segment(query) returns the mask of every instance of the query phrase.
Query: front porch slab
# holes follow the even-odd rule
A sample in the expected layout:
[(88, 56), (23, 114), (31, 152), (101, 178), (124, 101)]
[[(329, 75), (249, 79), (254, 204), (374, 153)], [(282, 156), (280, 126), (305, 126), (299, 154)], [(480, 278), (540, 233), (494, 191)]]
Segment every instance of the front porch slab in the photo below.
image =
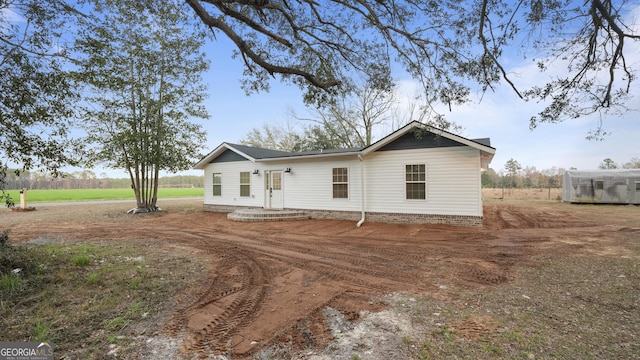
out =
[(228, 219), (236, 221), (248, 222), (271, 221), (300, 220), (308, 219), (311, 217), (303, 211), (297, 210), (279, 210), (256, 208), (250, 208), (246, 209), (237, 209), (227, 215)]

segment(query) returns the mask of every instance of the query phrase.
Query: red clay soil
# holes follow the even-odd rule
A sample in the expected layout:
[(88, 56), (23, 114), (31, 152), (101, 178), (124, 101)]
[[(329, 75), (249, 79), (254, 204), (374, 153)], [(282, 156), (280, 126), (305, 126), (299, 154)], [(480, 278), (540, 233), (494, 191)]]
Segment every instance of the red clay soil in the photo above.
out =
[(151, 239), (164, 246), (206, 257), (209, 264), (207, 281), (181, 295), (183, 300), (163, 329), (165, 335), (181, 339), (181, 351), (186, 355), (228, 354), (234, 359), (248, 357), (261, 347), (284, 343), (295, 349), (306, 349), (327, 344), (330, 339), (321, 310), (330, 305), (352, 320), (357, 319), (360, 310), (376, 311), (384, 306), (374, 301), (376, 295), (401, 292), (447, 298), (456, 297), (452, 289), (481, 287), (509, 282), (515, 266), (525, 264), (535, 255), (549, 250), (549, 244), (553, 242), (553, 253), (575, 252), (575, 245), (558, 243), (558, 238), (579, 236), (604, 237), (614, 229), (609, 226), (592, 226), (562, 211), (500, 205), (485, 207), (485, 225), (482, 229), (427, 225), (366, 223), (360, 229), (351, 221), (312, 220), (258, 223), (240, 223), (227, 220), (225, 214), (194, 211), (142, 218), (116, 226), (112, 223), (54, 223), (31, 228), (12, 229), (12, 239), (24, 241), (42, 235), (87, 240), (118, 240)]

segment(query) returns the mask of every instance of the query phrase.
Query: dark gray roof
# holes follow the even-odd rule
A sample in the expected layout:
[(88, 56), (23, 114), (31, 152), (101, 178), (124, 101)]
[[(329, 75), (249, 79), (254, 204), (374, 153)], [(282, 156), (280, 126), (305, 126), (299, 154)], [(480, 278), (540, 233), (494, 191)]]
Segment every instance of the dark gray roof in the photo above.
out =
[(304, 156), (326, 154), (334, 154), (356, 152), (362, 149), (358, 148), (333, 149), (325, 150), (315, 150), (300, 152), (291, 152), (259, 148), (243, 145), (227, 143), (230, 146), (255, 159), (279, 158), (284, 157), (289, 157)]
[(312, 155), (329, 154), (335, 154), (344, 153), (357, 152), (361, 150), (363, 148), (345, 148), (343, 149), (328, 149), (316, 150), (312, 150), (301, 152), (291, 153), (293, 157), (294, 156)]
[[(228, 143), (226, 144), (257, 160), (263, 159), (278, 158), (292, 157), (316, 155), (329, 154), (334, 154), (358, 152), (364, 148), (325, 149), (319, 150), (312, 150), (300, 152), (291, 152), (276, 150), (260, 148), (244, 145)], [(472, 141), (487, 146), (491, 147), (490, 142), (490, 138), (481, 138), (479, 139), (469, 139)]]
[(490, 138), (480, 138), (478, 139), (470, 139), (470, 140), (485, 146), (491, 147), (491, 143)]
[(253, 147), (244, 145), (228, 143), (226, 143), (230, 146), (255, 159), (262, 159), (271, 158), (286, 157), (295, 155), (297, 153), (294, 153), (283, 151)]

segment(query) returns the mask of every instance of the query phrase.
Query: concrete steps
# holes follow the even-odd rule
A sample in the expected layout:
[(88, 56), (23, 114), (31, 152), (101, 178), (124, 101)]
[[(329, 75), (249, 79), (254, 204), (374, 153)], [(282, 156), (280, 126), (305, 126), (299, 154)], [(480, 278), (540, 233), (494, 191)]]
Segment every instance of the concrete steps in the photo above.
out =
[(228, 214), (227, 218), (234, 221), (249, 222), (272, 221), (302, 220), (311, 218), (302, 211), (294, 210), (278, 210), (256, 209), (238, 209), (233, 212)]

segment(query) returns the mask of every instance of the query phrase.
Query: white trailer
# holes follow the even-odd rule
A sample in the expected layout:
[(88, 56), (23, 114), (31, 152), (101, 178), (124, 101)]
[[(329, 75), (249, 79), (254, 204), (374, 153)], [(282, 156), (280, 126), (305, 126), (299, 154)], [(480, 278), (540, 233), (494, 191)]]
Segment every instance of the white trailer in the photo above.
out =
[(608, 170), (578, 171), (570, 170), (565, 172), (563, 178), (563, 201), (574, 203), (595, 203), (618, 204), (640, 204), (640, 169), (624, 169), (620, 170)]

